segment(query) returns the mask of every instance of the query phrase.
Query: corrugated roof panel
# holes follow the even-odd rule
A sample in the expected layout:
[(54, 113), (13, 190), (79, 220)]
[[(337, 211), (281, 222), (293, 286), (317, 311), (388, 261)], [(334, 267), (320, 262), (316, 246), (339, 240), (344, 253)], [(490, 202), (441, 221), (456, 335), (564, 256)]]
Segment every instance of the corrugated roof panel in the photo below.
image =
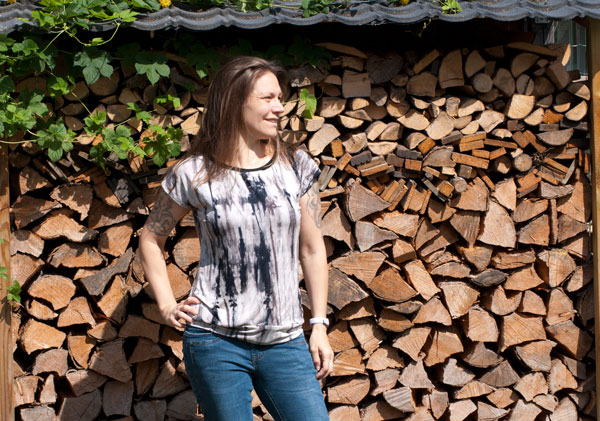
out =
[[(260, 28), (275, 24), (289, 24), (299, 26), (306, 26), (326, 22), (334, 22), (349, 25), (383, 24), (388, 23), (409, 24), (431, 18), (452, 22), (460, 22), (480, 18), (489, 18), (501, 21), (513, 21), (525, 18), (540, 18), (554, 20), (568, 20), (578, 17), (588, 17), (600, 19), (600, 0), (483, 0), (461, 1), (462, 12), (454, 15), (443, 13), (436, 0), (419, 0), (406, 6), (396, 7), (385, 2), (371, 1), (357, 1), (347, 3), (348, 7), (335, 10), (329, 13), (303, 18), (299, 8), (300, 2), (284, 2), (275, 0), (274, 7), (260, 11), (247, 13), (228, 8), (216, 8), (204, 11), (195, 11), (174, 7), (158, 11), (141, 17), (131, 25), (135, 28), (146, 31), (175, 28), (204, 31), (224, 26), (233, 26), (249, 29)], [(8, 33), (26, 24), (18, 19), (28, 17), (35, 6), (29, 3), (20, 3), (0, 7), (0, 33)], [(97, 26), (95, 30), (104, 30), (110, 27)]]

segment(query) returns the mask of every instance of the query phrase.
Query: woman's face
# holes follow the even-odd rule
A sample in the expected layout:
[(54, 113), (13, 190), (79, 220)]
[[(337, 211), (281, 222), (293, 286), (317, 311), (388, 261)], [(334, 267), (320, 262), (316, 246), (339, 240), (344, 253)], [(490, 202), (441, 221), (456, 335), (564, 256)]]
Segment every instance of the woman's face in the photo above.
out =
[(250, 140), (270, 139), (277, 136), (277, 131), (279, 116), (283, 111), (283, 107), (281, 103), (282, 95), (278, 80), (273, 73), (268, 72), (257, 79), (244, 106), (243, 115), (245, 127), (245, 136)]

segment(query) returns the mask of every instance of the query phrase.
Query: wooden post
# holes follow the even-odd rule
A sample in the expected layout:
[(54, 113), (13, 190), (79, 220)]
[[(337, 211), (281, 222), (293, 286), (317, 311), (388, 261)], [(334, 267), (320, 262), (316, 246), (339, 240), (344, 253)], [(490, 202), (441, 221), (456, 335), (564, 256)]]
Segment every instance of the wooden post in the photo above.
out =
[[(14, 421), (13, 390), (13, 349), (14, 345), (13, 341), (11, 325), (11, 304), (6, 301), (7, 287), (8, 282), (0, 277), (0, 296), (1, 300), (0, 321), (0, 373), (4, 373), (0, 376), (0, 416), (2, 420)], [(8, 158), (8, 148), (6, 144), (0, 144), (0, 237), (3, 241), (0, 245), (0, 267), (4, 267), (8, 268), (9, 280), (13, 278), (10, 277), (10, 217), (9, 179)]]
[[(600, 339), (600, 294), (599, 261), (598, 256), (600, 252), (600, 238), (598, 234), (600, 221), (598, 213), (600, 209), (600, 196), (599, 192), (600, 186), (600, 20), (589, 18), (587, 29), (587, 44), (588, 74), (592, 96), (590, 103), (590, 129), (591, 143), (590, 147), (592, 158), (592, 200), (593, 232), (592, 236), (593, 250), (594, 294), (595, 327), (596, 385), (596, 401), (598, 402), (600, 387)], [(597, 418), (600, 417), (600, 405), (597, 405)]]

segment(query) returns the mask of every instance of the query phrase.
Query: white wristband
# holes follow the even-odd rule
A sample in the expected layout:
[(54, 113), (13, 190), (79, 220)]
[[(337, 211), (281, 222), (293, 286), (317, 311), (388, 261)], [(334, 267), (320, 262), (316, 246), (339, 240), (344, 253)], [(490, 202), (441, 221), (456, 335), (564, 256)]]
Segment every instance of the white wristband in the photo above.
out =
[(309, 319), (309, 323), (310, 325), (319, 324), (323, 324), (327, 326), (329, 326), (329, 322), (328, 318), (320, 317), (314, 317), (316, 318), (311, 318)]

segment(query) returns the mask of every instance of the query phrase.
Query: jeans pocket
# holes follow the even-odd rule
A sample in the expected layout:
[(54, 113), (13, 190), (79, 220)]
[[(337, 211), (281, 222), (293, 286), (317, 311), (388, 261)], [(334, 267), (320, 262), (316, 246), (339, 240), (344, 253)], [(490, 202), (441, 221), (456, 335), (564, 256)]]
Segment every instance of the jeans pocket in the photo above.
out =
[(191, 346), (206, 346), (217, 343), (222, 341), (222, 338), (215, 334), (209, 331), (202, 329), (194, 327), (186, 326), (183, 336), (183, 340), (184, 344), (188, 344)]

